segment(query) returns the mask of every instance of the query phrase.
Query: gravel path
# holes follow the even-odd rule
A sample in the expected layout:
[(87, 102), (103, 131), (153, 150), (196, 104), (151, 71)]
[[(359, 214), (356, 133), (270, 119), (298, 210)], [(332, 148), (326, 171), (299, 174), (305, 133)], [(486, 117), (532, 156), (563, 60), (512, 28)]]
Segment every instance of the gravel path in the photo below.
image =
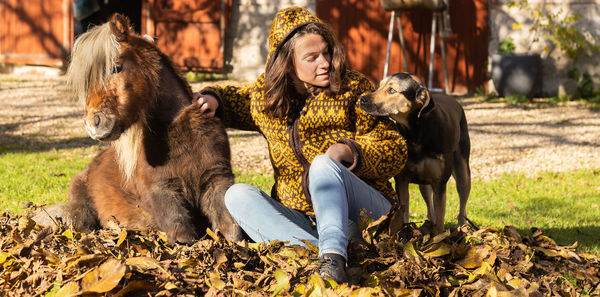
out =
[[(564, 105), (551, 107), (534, 105), (522, 106), (513, 106), (503, 103), (493, 103), (481, 101), (476, 98), (461, 99), (466, 112), (470, 130), (471, 142), (471, 171), (474, 179), (493, 179), (505, 173), (521, 172), (531, 177), (540, 171), (564, 171), (580, 168), (600, 168), (600, 112), (590, 110), (581, 104), (570, 102)], [(82, 107), (73, 100), (61, 77), (44, 77), (0, 75), (0, 142), (4, 144), (15, 142), (31, 146), (50, 147), (58, 148), (96, 145), (86, 135), (81, 121)], [(258, 133), (235, 130), (229, 130), (234, 167), (248, 173), (272, 173), (265, 142)], [(196, 90), (213, 83), (196, 83), (191, 86)], [(221, 84), (234, 82), (218, 82)]]

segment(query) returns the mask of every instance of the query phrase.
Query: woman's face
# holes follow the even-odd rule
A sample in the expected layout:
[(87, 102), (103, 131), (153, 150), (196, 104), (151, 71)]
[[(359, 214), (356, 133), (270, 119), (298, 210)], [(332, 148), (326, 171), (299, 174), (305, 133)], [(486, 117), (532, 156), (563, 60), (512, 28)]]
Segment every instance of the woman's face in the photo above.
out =
[(309, 33), (298, 38), (295, 43), (294, 48), (294, 65), (296, 77), (301, 81), (308, 84), (320, 87), (325, 87), (329, 85), (329, 71), (331, 59), (327, 44), (321, 35), (312, 33)]

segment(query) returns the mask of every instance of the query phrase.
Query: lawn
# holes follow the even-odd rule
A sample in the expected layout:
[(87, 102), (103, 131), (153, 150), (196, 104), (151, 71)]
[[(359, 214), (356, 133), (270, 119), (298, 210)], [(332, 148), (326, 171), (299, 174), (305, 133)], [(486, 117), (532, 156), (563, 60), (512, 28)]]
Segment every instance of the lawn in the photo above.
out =
[[(495, 180), (485, 181), (474, 180), (468, 206), (468, 217), (479, 226), (497, 226), (514, 225), (522, 234), (529, 234), (534, 227), (542, 230), (561, 245), (570, 245), (578, 241), (580, 249), (600, 254), (600, 225), (598, 221), (600, 214), (600, 169), (583, 169), (562, 173), (545, 172), (532, 177), (517, 174), (505, 175)], [(22, 213), (24, 203), (30, 202), (49, 205), (66, 201), (69, 182), (72, 176), (83, 169), (99, 148), (94, 145), (72, 148), (28, 151), (25, 147), (0, 147), (0, 207), (9, 212)], [(415, 185), (411, 185), (411, 194), (410, 211), (411, 221), (422, 222), (426, 215), (425, 206)], [(236, 171), (237, 181), (256, 185), (268, 193), (273, 183), (271, 176), (255, 174), (246, 174)], [(449, 185), (446, 227), (454, 226), (458, 212), (458, 198), (452, 181)]]

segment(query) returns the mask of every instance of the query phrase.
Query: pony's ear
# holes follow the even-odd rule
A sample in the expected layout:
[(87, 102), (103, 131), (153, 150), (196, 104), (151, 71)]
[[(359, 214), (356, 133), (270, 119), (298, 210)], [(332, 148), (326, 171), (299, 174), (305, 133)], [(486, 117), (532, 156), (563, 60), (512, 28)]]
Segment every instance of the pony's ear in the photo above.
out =
[(430, 94), (426, 87), (422, 87), (417, 90), (416, 95), (416, 102), (418, 102), (421, 104), (421, 108), (417, 116), (420, 118), (421, 114), (425, 108), (429, 105), (430, 99)]
[(127, 38), (130, 34), (132, 29), (131, 30), (129, 19), (125, 16), (121, 14), (117, 13), (115, 13), (111, 18), (109, 22), (112, 33), (116, 36), (118, 41), (123, 41), (127, 39)]

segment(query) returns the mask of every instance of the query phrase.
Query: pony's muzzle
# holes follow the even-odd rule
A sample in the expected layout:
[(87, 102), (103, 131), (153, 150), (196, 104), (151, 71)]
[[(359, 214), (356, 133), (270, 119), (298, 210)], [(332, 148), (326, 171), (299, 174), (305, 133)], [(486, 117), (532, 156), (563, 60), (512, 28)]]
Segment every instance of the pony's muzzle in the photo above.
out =
[(84, 119), (86, 129), (89, 135), (92, 139), (104, 141), (113, 140), (118, 138), (119, 133), (115, 130), (118, 130), (116, 118), (114, 115), (104, 113), (103, 111), (99, 111), (92, 114)]

